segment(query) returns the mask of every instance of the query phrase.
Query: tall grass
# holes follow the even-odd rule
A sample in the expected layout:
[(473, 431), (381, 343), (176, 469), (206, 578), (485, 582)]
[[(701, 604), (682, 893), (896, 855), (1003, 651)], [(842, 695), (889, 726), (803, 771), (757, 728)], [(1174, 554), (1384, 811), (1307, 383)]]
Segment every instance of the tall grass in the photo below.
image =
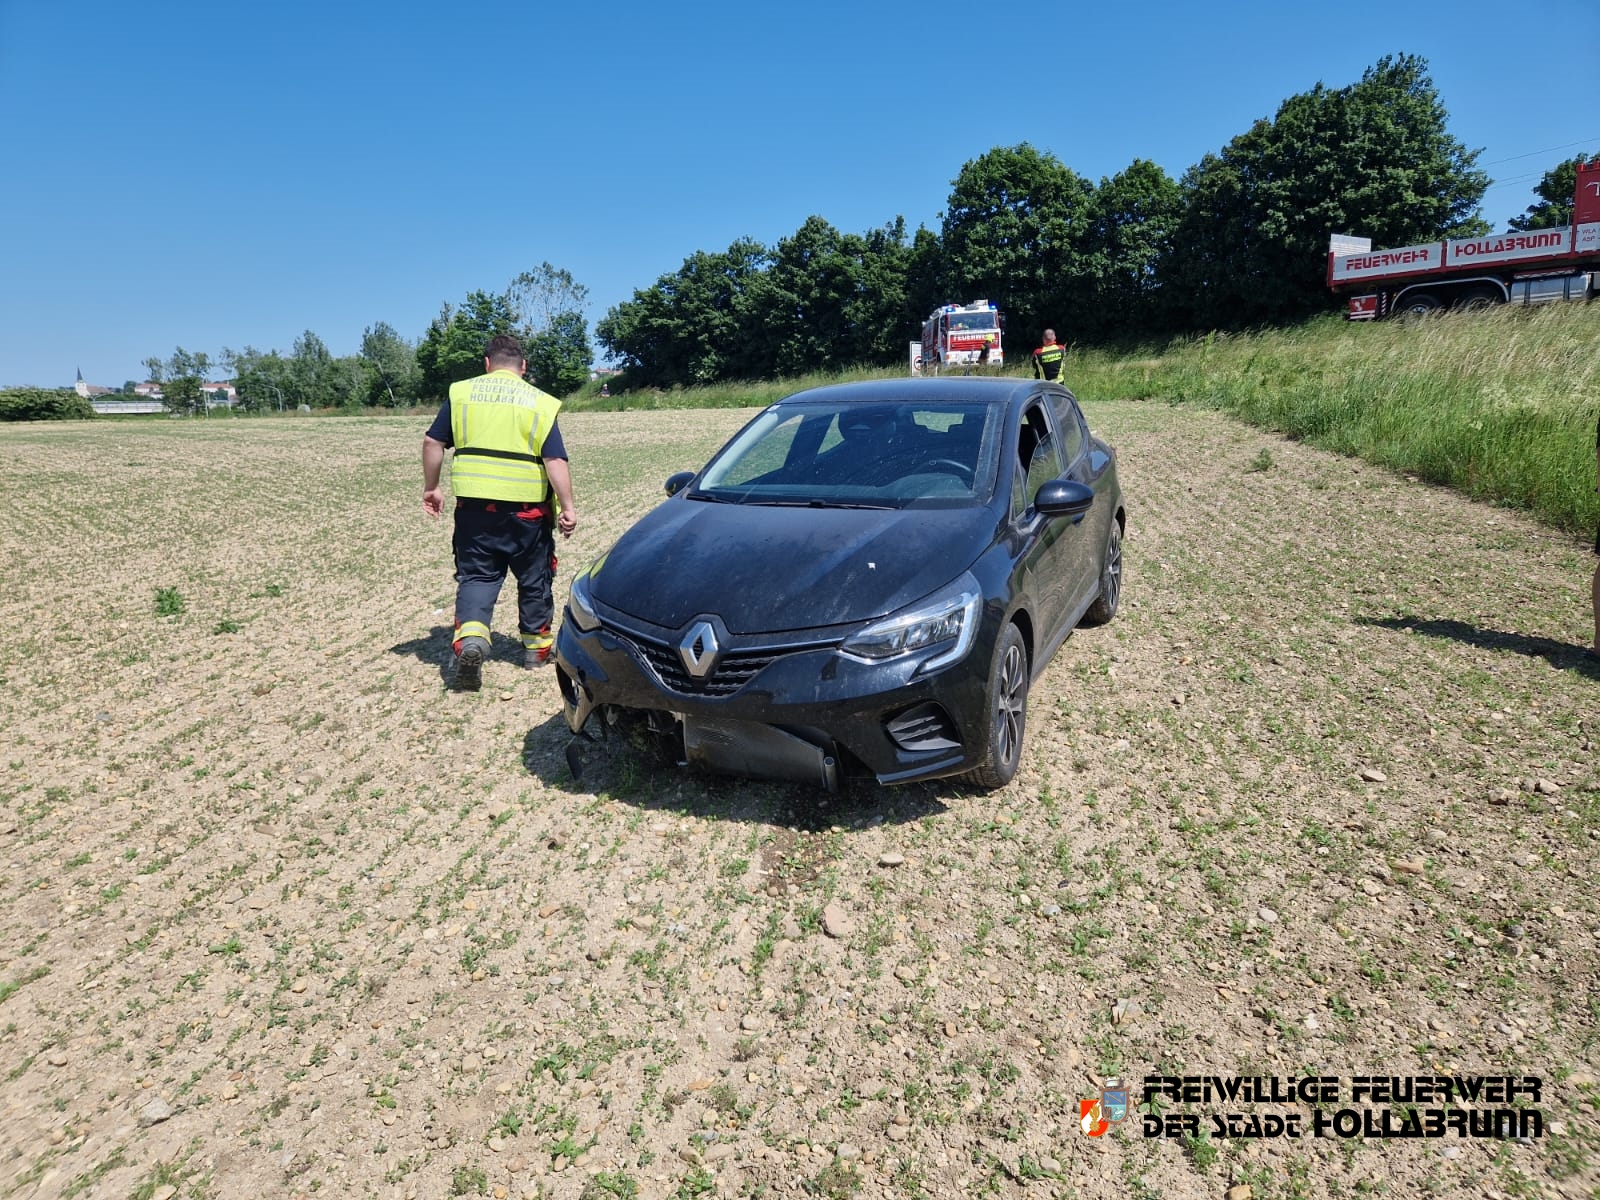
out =
[(1554, 305), (1534, 310), (1501, 309), (1407, 323), (1352, 324), (1330, 317), (1291, 330), (1185, 340), (1144, 354), (1073, 351), (1066, 368), (1072, 386), (1082, 398), (1145, 398), (1217, 406), (1255, 424), (1488, 500), (1529, 511), (1545, 522), (1567, 530), (1592, 529), (1600, 518), (1600, 499), (1595, 492), (1595, 439), (1600, 410), (1600, 310), (1588, 305)]
[[(1595, 427), (1600, 415), (1600, 306), (1561, 303), (1531, 310), (1503, 308), (1476, 314), (1451, 314), (1423, 321), (1354, 324), (1333, 316), (1290, 329), (1238, 335), (1215, 334), (1136, 350), (1070, 350), (1066, 363), (1067, 383), (1084, 399), (1143, 399), (1214, 406), (1267, 429), (1463, 491), (1473, 497), (1527, 510), (1549, 524), (1568, 530), (1592, 530), (1600, 520), (1600, 497), (1595, 494)], [(761, 407), (802, 388), (851, 380), (903, 375), (903, 369), (861, 371), (600, 397), (595, 383), (567, 401), (569, 409)]]
[(639, 390), (602, 397), (597, 393), (601, 383), (593, 381), (563, 401), (564, 410), (573, 411), (618, 411), (644, 409), (685, 409), (763, 407), (803, 389), (845, 382), (905, 375), (906, 371), (865, 367), (839, 372), (817, 372), (785, 379), (766, 381), (739, 381), (700, 386)]

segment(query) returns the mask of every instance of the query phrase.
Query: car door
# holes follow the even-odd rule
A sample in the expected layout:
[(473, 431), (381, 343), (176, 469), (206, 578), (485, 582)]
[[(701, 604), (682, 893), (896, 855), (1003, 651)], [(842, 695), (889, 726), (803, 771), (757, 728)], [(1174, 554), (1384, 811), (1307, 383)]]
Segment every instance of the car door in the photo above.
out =
[(1065, 567), (1068, 578), (1063, 583), (1068, 593), (1063, 604), (1064, 617), (1074, 623), (1097, 595), (1101, 558), (1109, 529), (1107, 523), (1115, 517), (1110, 503), (1103, 503), (1100, 482), (1107, 464), (1103, 455), (1094, 455), (1084, 419), (1073, 396), (1063, 389), (1052, 389), (1048, 395), (1058, 434), (1064, 476), (1096, 491), (1097, 501), (1070, 535), (1072, 542)]
[(1025, 405), (1018, 427), (1013, 468), (1012, 521), (1023, 542), (1023, 572), (1026, 589), (1032, 598), (1039, 649), (1053, 648), (1070, 596), (1068, 577), (1075, 552), (1070, 522), (1041, 515), (1033, 504), (1040, 485), (1060, 476), (1063, 470), (1054, 415), (1044, 397), (1035, 397)]

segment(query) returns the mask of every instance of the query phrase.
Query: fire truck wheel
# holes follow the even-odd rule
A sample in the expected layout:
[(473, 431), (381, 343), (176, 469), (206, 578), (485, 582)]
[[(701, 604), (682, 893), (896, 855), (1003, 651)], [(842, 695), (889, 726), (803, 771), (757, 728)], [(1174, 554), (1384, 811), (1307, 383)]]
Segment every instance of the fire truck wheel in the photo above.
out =
[(1484, 311), (1493, 307), (1500, 302), (1501, 296), (1490, 288), (1476, 288), (1461, 294), (1452, 305), (1453, 311), (1470, 312)]
[(1414, 319), (1429, 316), (1439, 311), (1443, 307), (1440, 299), (1431, 293), (1423, 292), (1408, 296), (1397, 310), (1397, 315), (1404, 319)]

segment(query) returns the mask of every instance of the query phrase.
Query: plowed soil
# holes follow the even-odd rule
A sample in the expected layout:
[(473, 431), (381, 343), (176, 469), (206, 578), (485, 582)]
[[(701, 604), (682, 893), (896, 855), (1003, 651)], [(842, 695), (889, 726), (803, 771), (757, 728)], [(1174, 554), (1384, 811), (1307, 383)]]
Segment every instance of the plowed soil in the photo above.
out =
[[(419, 419), (110, 423), (0, 428), (12, 475), (0, 530), (0, 1194), (37, 1197), (848, 1196), (1204, 1197), (1593, 1195), (1600, 1182), (1596, 858), (1600, 856), (1600, 668), (1585, 658), (1590, 548), (1523, 519), (1185, 406), (1087, 405), (1091, 425), (1117, 445), (1130, 516), (1123, 611), (1111, 625), (1072, 636), (1034, 686), (1022, 772), (1004, 791), (855, 785), (841, 795), (683, 774), (615, 741), (587, 748), (575, 781), (552, 673), (518, 669), (509, 589), (480, 694), (446, 692), (452, 595), (448, 526), (420, 512)], [(1352, 1098), (1353, 1076), (1538, 1078), (1538, 1095), (1468, 1108), (1538, 1110), (1526, 1137), (1313, 1137), (1311, 1104), (1161, 1100), (1160, 1113), (1197, 1116), (1201, 1137), (1146, 1137), (1145, 1109), (1089, 1138), (1079, 1104), (1121, 1080), (1139, 1110), (1146, 1076), (1333, 1077), (1341, 1097), (1317, 1111), (1404, 1109)], [(582, 525), (563, 549), (558, 587), (658, 498), (666, 474), (699, 465), (749, 412), (648, 412), (565, 416)], [(1218, 1139), (1210, 1130), (1225, 1114), (1299, 1116), (1302, 1137)]]

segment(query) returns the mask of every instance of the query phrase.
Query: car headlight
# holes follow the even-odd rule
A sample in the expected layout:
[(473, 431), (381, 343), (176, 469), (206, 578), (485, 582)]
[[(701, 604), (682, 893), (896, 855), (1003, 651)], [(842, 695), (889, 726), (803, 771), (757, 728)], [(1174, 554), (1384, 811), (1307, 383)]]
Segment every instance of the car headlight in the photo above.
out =
[(594, 611), (589, 589), (593, 566), (574, 578), (569, 590), (567, 608), (573, 622), (581, 632), (591, 632), (600, 627), (601, 621)]
[(935, 670), (960, 660), (970, 649), (975, 637), (982, 597), (981, 590), (970, 573), (965, 573), (953, 583), (926, 600), (863, 628), (844, 641), (840, 652), (863, 661), (879, 662), (936, 646), (948, 647), (920, 665), (919, 674)]

